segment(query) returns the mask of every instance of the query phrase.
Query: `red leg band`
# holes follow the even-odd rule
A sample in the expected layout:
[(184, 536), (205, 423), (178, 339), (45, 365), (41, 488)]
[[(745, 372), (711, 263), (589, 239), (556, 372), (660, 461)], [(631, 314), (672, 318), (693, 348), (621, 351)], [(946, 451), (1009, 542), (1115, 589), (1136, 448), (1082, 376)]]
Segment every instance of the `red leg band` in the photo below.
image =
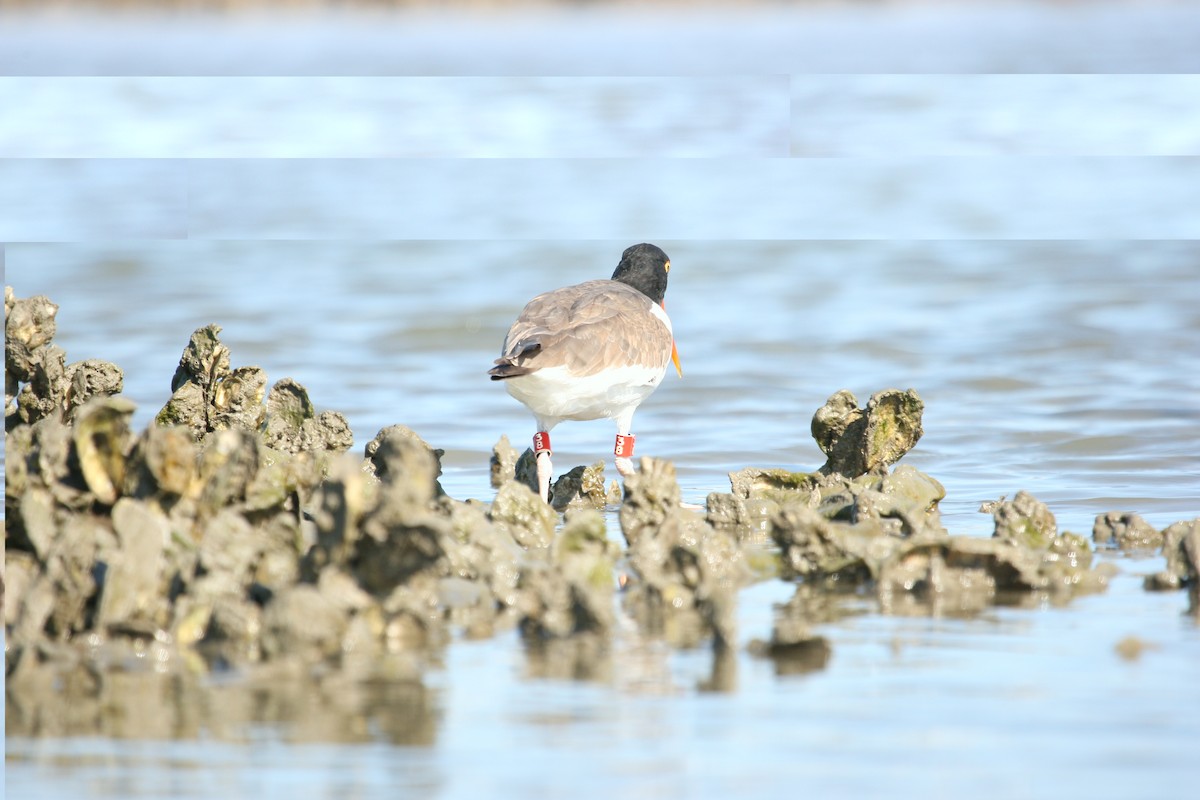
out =
[(614, 455), (619, 458), (631, 458), (633, 453), (635, 442), (635, 436), (631, 434), (622, 435), (617, 433), (614, 449)]
[(535, 456), (543, 452), (551, 453), (550, 437), (548, 432), (544, 431), (538, 431), (533, 438), (533, 448)]

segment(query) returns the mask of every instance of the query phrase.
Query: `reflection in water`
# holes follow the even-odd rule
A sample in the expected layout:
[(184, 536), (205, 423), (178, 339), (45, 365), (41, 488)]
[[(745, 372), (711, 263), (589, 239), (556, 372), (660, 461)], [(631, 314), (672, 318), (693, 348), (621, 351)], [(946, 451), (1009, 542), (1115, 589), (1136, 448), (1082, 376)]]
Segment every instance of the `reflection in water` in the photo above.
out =
[(697, 688), (703, 692), (734, 693), (738, 687), (738, 670), (737, 653), (732, 647), (718, 644), (713, 647), (712, 664), (712, 669), (709, 677), (698, 682)]
[(784, 603), (773, 605), (774, 623), (769, 641), (755, 640), (750, 643), (749, 651), (760, 658), (769, 658), (774, 664), (775, 674), (779, 676), (797, 676), (822, 671), (827, 667), (832, 656), (832, 646), (828, 638), (814, 633), (813, 626), (824, 626), (851, 617), (868, 613), (859, 592), (834, 585), (818, 586), (805, 582), (796, 584), (792, 597)]
[(7, 735), (22, 737), (94, 737), (161, 740), (198, 739), (238, 743), (248, 741), (265, 727), (290, 743), (350, 743), (385, 742), (398, 745), (432, 746), (437, 741), (438, 697), (418, 679), (358, 680), (336, 671), (324, 675), (258, 674), (244, 678), (198, 675), (184, 670), (164, 673), (143, 669), (120, 672), (98, 672), (83, 662), (71, 671), (57, 674), (49, 669), (7, 683), (5, 717)]
[(672, 663), (679, 650), (662, 638), (626, 632), (613, 637), (595, 634), (582, 634), (563, 639), (525, 640), (525, 666), (522, 677), (528, 680), (575, 681), (613, 686), (622, 694), (633, 696), (675, 695), (693, 688), (701, 692), (736, 692), (739, 654), (735, 648), (714, 644), (710, 641), (695, 645), (689, 657), (711, 652), (710, 666), (706, 674), (697, 678), (690, 687), (673, 672)]
[(788, 644), (770, 644), (764, 654), (774, 662), (775, 674), (779, 677), (804, 675), (824, 670), (828, 665), (832, 656), (832, 646), (824, 637), (814, 637), (810, 639)]
[(525, 639), (525, 677), (533, 679), (568, 680), (601, 683), (611, 682), (615, 673), (610, 638), (604, 634), (582, 633), (569, 638), (554, 638), (541, 640)]

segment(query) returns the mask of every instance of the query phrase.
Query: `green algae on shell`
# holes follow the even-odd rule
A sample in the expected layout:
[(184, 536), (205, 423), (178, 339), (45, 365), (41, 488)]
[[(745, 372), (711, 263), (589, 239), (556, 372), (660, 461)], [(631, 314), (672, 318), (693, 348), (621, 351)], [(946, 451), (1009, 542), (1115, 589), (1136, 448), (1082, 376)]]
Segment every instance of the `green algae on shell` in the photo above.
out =
[(1002, 499), (985, 507), (991, 511), (995, 524), (993, 537), (1007, 540), (1028, 548), (1040, 550), (1048, 548), (1057, 536), (1057, 524), (1055, 518), (1046, 505), (1028, 493), (1020, 490), (1011, 501)]
[(918, 442), (923, 433), (921, 420), (924, 404), (915, 390), (902, 391), (894, 389), (883, 390), (872, 395), (865, 408), (858, 408), (855, 395), (844, 389), (831, 396), (814, 415), (811, 425), (811, 432), (818, 445), (829, 458), (819, 471), (823, 474), (838, 474), (851, 478), (882, 468), (897, 461)]
[(553, 540), (557, 516), (552, 508), (548, 505), (529, 487), (516, 481), (511, 481), (504, 484), (497, 493), (488, 515), (491, 521), (507, 531), (523, 548), (549, 548)]

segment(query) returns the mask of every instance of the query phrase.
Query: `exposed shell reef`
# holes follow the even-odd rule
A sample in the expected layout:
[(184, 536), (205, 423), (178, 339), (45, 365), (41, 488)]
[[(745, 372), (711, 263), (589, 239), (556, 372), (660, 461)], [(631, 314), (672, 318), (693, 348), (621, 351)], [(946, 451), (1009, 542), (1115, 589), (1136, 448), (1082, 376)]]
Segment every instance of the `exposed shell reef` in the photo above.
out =
[[(832, 652), (820, 626), (848, 612), (842, 599), (868, 600), (884, 613), (970, 615), (995, 604), (1032, 605), (1104, 590), (1117, 566), (1097, 549), (1163, 553), (1167, 569), (1146, 579), (1147, 591), (1187, 590), (1195, 614), (1200, 558), (1200, 519), (1178, 522), (1159, 532), (1135, 514), (1114, 511), (1097, 517), (1091, 537), (1059, 530), (1051, 510), (1026, 492), (985, 505), (996, 524), (991, 538), (952, 535), (941, 523), (937, 506), (946, 493), (937, 479), (898, 462), (921, 438), (923, 402), (915, 391), (881, 390), (863, 406), (847, 391), (836, 392), (813, 417), (812, 434), (829, 460), (811, 473), (751, 467), (732, 473), (730, 492), (709, 494), (704, 510), (683, 507), (673, 463), (644, 457), (624, 487), (605, 483), (603, 463), (577, 467), (558, 477), (548, 506), (532, 490), (532, 458), (501, 439), (492, 452), (492, 502), (452, 499), (439, 485), (441, 451), (401, 424), (382, 429), (356, 457), (348, 421), (336, 411), (317, 412), (304, 387), (286, 378), (271, 384), (259, 366), (234, 366), (214, 324), (193, 332), (171, 380), (172, 396), (144, 431), (130, 429), (134, 405), (122, 396), (122, 370), (106, 361), (69, 362), (54, 340), (57, 306), (44, 296), (18, 299), (5, 288), (6, 443), (4, 603), (8, 692), (49, 685), (65, 675), (97, 676), (130, 669), (267, 674), (346, 670), (355, 675), (416, 676), (454, 636), (486, 637), (515, 628), (531, 653), (547, 653), (546, 669), (565, 676), (586, 676), (628, 631), (678, 647), (707, 646), (725, 657), (738, 648), (738, 591), (763, 579), (792, 582), (796, 593), (776, 610), (776, 624), (748, 646), (786, 672), (824, 668)], [(615, 509), (625, 541), (609, 538), (604, 512)], [(720, 688), (720, 658), (712, 682)]]

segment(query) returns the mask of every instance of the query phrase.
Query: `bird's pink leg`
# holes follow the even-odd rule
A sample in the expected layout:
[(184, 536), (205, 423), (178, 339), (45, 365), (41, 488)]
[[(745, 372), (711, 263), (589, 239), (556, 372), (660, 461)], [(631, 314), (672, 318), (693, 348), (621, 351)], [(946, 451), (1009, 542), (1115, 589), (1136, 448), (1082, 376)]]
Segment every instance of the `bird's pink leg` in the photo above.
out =
[(549, 491), (552, 472), (550, 437), (548, 431), (538, 431), (533, 438), (539, 493), (544, 502), (549, 502)]

